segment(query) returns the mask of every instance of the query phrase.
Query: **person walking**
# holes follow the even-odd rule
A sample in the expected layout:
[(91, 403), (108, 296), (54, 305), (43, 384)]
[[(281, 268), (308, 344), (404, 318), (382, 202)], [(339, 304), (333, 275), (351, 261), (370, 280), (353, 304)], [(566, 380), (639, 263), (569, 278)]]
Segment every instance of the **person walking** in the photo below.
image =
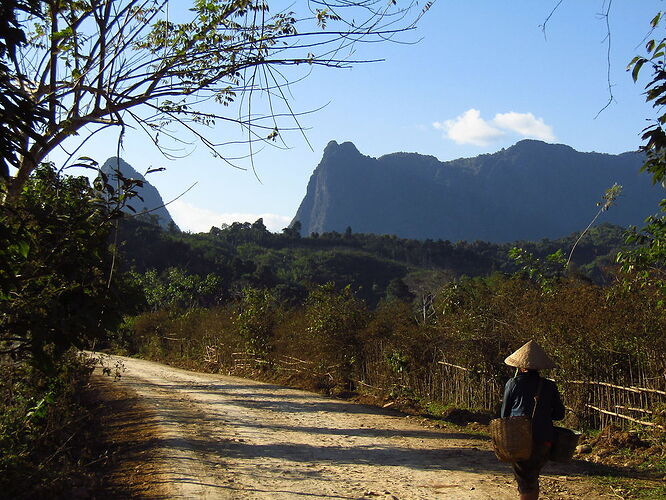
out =
[(553, 420), (560, 420), (564, 418), (565, 410), (559, 391), (555, 383), (540, 376), (539, 370), (555, 368), (555, 363), (535, 341), (531, 340), (505, 359), (505, 364), (517, 368), (516, 376), (507, 381), (502, 402), (501, 417), (524, 416), (532, 416), (532, 432), (533, 444), (531, 456), (527, 460), (512, 462), (512, 468), (517, 482), (521, 500), (537, 500), (539, 496), (539, 477), (542, 467), (547, 463), (554, 436)]

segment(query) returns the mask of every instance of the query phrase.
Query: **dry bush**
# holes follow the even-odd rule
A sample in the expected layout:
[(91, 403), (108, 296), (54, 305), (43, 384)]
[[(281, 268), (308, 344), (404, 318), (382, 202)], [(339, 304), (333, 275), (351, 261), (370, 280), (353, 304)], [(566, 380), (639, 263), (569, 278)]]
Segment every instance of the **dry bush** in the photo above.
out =
[[(600, 412), (592, 407), (614, 410), (626, 407), (634, 419), (651, 419), (649, 409), (666, 403), (662, 394), (610, 387), (642, 387), (666, 391), (666, 341), (663, 335), (666, 317), (653, 290), (645, 289), (628, 292), (619, 286), (606, 288), (568, 278), (547, 290), (528, 280), (496, 276), (486, 279), (472, 279), (449, 283), (436, 294), (431, 313), (425, 320), (411, 305), (397, 300), (383, 302), (372, 312), (349, 289), (337, 290), (330, 284), (313, 290), (304, 304), (287, 308), (260, 300), (256, 309), (243, 308), (242, 302), (215, 309), (190, 311), (179, 315), (152, 312), (136, 318), (133, 324), (141, 353), (151, 357), (212, 370), (268, 377), (331, 393), (360, 389), (387, 397), (409, 399), (425, 407), (428, 403), (497, 412), (503, 386), (514, 370), (502, 363), (506, 356), (532, 338), (541, 344), (557, 363), (558, 369), (543, 373), (558, 380), (570, 413), (570, 425), (600, 428), (610, 422), (621, 423), (621, 419)], [(261, 328), (262, 353), (256, 354), (247, 340), (257, 326)], [(256, 311), (242, 325), (243, 311)]]

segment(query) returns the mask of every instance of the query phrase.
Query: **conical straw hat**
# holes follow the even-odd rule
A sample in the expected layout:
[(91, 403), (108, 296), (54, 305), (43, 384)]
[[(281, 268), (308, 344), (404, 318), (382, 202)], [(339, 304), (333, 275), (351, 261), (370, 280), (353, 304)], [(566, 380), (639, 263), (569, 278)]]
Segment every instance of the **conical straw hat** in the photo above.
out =
[(535, 341), (531, 340), (505, 359), (505, 363), (510, 366), (521, 368), (538, 370), (543, 369), (555, 368), (556, 366), (552, 359), (548, 356), (541, 346), (539, 346)]

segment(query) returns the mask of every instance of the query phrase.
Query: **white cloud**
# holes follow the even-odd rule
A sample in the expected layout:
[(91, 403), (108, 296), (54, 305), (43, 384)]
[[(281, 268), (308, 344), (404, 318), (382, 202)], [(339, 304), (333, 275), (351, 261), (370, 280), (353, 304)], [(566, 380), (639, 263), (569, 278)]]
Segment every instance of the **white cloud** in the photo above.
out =
[(481, 118), (479, 110), (469, 108), (466, 112), (452, 120), (446, 120), (444, 123), (438, 122), (432, 124), (437, 129), (445, 131), (447, 137), (452, 140), (460, 144), (473, 144), (479, 146), (484, 146), (488, 144), (493, 140), (505, 134)]
[(555, 137), (551, 126), (545, 124), (542, 118), (537, 118), (531, 113), (525, 113), (510, 112), (506, 113), (497, 113), (492, 122), (499, 127), (515, 132), (524, 137), (530, 137), (546, 141), (554, 141)]
[(181, 200), (177, 200), (167, 206), (171, 215), (181, 230), (195, 233), (202, 232), (208, 232), (212, 226), (220, 227), (223, 224), (230, 224), (234, 222), (254, 222), (261, 217), (265, 225), (269, 231), (278, 232), (289, 225), (292, 219), (291, 217), (275, 214), (268, 213), (260, 214), (236, 213), (219, 213), (192, 205)]
[(555, 137), (552, 127), (546, 124), (542, 118), (537, 118), (531, 113), (519, 113), (515, 112), (499, 113), (491, 120), (486, 120), (482, 118), (479, 110), (472, 108), (453, 119), (442, 122), (434, 122), (433, 127), (444, 132), (446, 137), (459, 144), (471, 144), (479, 146), (485, 146), (509, 133), (521, 136), (523, 138), (534, 138), (546, 141), (554, 141)]

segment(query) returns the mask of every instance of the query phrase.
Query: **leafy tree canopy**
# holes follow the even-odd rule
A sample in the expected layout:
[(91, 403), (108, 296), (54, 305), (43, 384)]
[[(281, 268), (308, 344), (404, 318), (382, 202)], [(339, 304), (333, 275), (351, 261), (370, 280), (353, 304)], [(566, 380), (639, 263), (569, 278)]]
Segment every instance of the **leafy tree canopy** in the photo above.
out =
[(116, 282), (108, 283), (111, 261), (108, 240), (111, 224), (110, 215), (85, 177), (63, 176), (50, 165), (44, 165), (35, 171), (26, 184), (19, 202), (11, 206), (0, 204), (0, 288), (0, 353), (31, 361), (33, 365), (44, 371), (52, 370), (60, 357), (70, 346), (87, 347), (91, 340), (103, 336), (105, 329), (113, 326), (119, 319), (118, 308), (121, 303)]
[[(666, 38), (664, 34), (664, 11), (656, 14), (650, 23), (651, 35), (661, 34), (648, 40), (645, 45), (645, 54), (634, 57), (627, 68), (636, 82), (645, 68), (650, 68), (651, 76), (646, 86), (646, 101), (652, 103), (658, 115), (651, 125), (645, 129), (642, 137), (645, 142), (641, 148), (648, 156), (642, 170), (652, 175), (653, 184), (660, 183), (666, 187), (666, 126), (666, 113), (663, 108), (666, 103)], [(646, 225), (640, 229), (633, 228), (627, 239), (628, 243), (638, 244), (637, 248), (618, 254), (618, 261), (622, 264), (622, 268), (630, 277), (628, 285), (655, 286), (662, 291), (662, 298), (666, 293), (666, 283), (664, 279), (666, 275), (666, 198), (660, 202), (660, 213), (646, 218)], [(659, 304), (663, 306), (666, 303), (663, 298)]]

